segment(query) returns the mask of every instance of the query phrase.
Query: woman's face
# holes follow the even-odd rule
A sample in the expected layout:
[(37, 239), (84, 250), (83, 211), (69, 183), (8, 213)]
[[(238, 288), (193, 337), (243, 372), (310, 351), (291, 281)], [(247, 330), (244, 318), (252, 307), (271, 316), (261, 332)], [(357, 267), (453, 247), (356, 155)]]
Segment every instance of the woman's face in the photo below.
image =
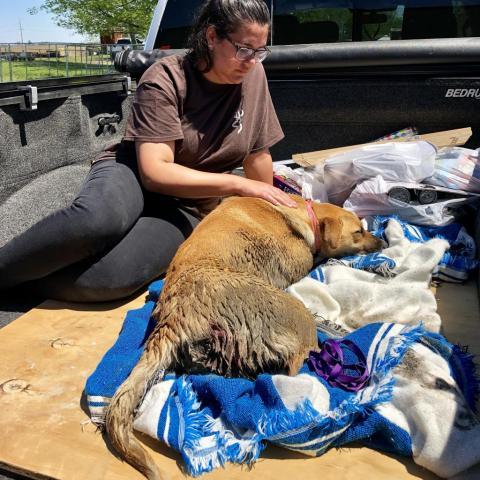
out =
[(215, 83), (230, 84), (236, 84), (241, 83), (244, 77), (256, 63), (255, 58), (244, 61), (236, 59), (237, 47), (246, 47), (254, 49), (260, 49), (266, 47), (269, 29), (267, 25), (263, 25), (256, 23), (247, 23), (228, 35), (229, 38), (221, 39), (217, 35), (214, 27), (210, 26), (207, 30), (206, 35), (213, 61), (213, 66), (210, 71), (204, 74), (207, 79)]

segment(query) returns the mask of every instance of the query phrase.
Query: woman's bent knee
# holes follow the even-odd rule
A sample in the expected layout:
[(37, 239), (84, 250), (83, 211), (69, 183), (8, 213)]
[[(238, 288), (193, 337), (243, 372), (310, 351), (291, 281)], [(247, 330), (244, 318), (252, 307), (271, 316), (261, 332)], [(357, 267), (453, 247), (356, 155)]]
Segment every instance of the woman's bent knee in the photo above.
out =
[(66, 222), (74, 237), (88, 244), (97, 252), (119, 241), (130, 229), (135, 223), (143, 210), (144, 202), (142, 189), (132, 171), (123, 165), (109, 161), (95, 169), (95, 165), (83, 188), (70, 207), (63, 210), (60, 214), (66, 217)]

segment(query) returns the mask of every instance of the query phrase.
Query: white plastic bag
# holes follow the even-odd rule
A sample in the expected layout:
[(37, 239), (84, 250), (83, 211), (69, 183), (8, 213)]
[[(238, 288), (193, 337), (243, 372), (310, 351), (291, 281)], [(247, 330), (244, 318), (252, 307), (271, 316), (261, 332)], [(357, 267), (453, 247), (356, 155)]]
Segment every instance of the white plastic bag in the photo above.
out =
[(323, 183), (323, 168), (318, 168), (318, 167), (306, 169), (300, 168), (294, 169), (282, 164), (276, 165), (274, 164), (274, 175), (294, 182), (292, 186), (298, 188), (303, 198), (315, 200), (324, 203), (328, 201), (325, 185)]
[(324, 168), (324, 179), (329, 201), (340, 206), (348, 197), (355, 186), (362, 181), (380, 174), (385, 180), (392, 181), (409, 182), (418, 183), (433, 174), (436, 149), (433, 145), (425, 141), (410, 141), (406, 142), (392, 142), (381, 144), (370, 144), (333, 156), (326, 160)]
[(438, 151), (435, 161), (435, 167), (433, 175), (424, 182), (434, 185), (480, 193), (480, 159), (478, 150), (473, 150), (461, 147), (444, 147)]
[(371, 215), (386, 215), (397, 214), (404, 220), (412, 224), (432, 226), (443, 226), (455, 222), (455, 209), (461, 206), (479, 199), (478, 195), (470, 195), (464, 191), (465, 196), (427, 204), (420, 204), (415, 193), (415, 199), (410, 202), (400, 200), (401, 195), (393, 195), (389, 194), (393, 189), (420, 192), (445, 192), (447, 189), (430, 189), (425, 185), (401, 182), (387, 182), (379, 175), (374, 178), (364, 181), (355, 188), (350, 196), (345, 202), (343, 206), (348, 210), (354, 211), (358, 216), (363, 217)]

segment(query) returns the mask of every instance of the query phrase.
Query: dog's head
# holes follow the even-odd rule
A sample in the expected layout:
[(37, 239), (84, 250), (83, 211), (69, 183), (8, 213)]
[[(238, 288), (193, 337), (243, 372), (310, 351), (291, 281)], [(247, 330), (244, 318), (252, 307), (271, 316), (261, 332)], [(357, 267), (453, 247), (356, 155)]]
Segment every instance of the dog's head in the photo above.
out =
[(363, 226), (359, 218), (353, 213), (337, 207), (341, 211), (338, 216), (326, 216), (319, 219), (321, 243), (320, 254), (323, 257), (339, 257), (361, 253), (368, 253), (380, 250), (382, 246), (382, 240), (374, 236), (367, 230)]
[[(361, 253), (367, 253), (380, 250), (383, 242), (365, 229), (357, 215), (340, 207), (330, 204), (312, 202), (313, 211), (318, 221), (318, 232), (315, 231), (306, 209), (306, 202), (296, 196), (298, 208), (294, 209), (286, 207), (280, 207), (282, 212), (290, 226), (304, 238), (311, 248), (312, 252), (323, 257), (339, 257)], [(315, 246), (315, 234), (319, 235), (320, 239), (318, 252)]]

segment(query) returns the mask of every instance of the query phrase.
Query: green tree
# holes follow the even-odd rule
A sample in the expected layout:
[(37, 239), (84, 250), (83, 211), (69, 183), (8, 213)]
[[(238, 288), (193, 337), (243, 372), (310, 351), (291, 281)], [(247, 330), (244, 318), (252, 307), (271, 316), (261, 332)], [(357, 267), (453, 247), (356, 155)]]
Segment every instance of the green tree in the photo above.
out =
[[(74, 30), (81, 34), (93, 35), (103, 33), (109, 33), (122, 28), (135, 43), (137, 36), (145, 37), (157, 0), (44, 0), (40, 8), (54, 15), (56, 23), (60, 26)], [(33, 8), (28, 11), (32, 14), (38, 13), (38, 8)]]

